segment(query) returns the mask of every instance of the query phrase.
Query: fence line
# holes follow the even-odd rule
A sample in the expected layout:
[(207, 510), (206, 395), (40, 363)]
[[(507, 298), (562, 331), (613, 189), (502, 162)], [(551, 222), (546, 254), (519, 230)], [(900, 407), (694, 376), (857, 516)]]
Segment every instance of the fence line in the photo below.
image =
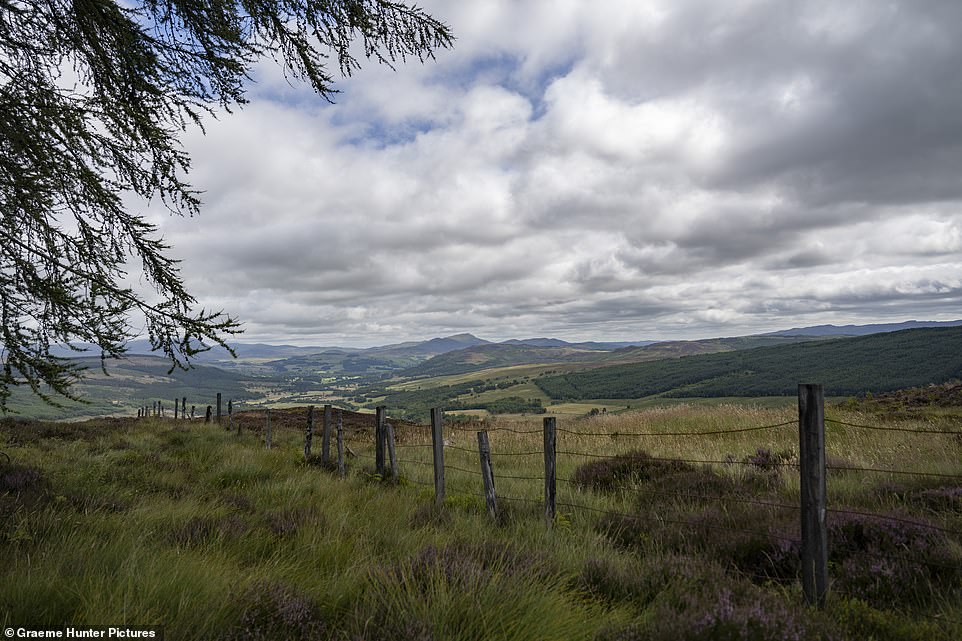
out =
[[(716, 466), (746, 465), (764, 471), (788, 469), (799, 470), (801, 505), (744, 496), (650, 489), (641, 483), (607, 485), (603, 490), (710, 503), (737, 503), (778, 510), (799, 510), (802, 517), (801, 537), (788, 536), (775, 529), (765, 531), (712, 521), (709, 527), (799, 545), (804, 555), (801, 571), (804, 597), (812, 605), (823, 606), (829, 586), (826, 514), (856, 516), (883, 522), (899, 523), (948, 536), (962, 538), (962, 530), (921, 520), (842, 507), (826, 508), (825, 477), (826, 471), (846, 471), (962, 481), (962, 474), (825, 464), (825, 423), (856, 429), (936, 436), (961, 436), (962, 431), (868, 425), (824, 417), (821, 386), (799, 386), (799, 421), (726, 429), (655, 432), (583, 431), (555, 427), (554, 418), (546, 417), (542, 431), (501, 427), (480, 430), (456, 425), (442, 426), (441, 410), (432, 410), (432, 442), (393, 444), (393, 429), (382, 406), (377, 409), (373, 456), (360, 452), (352, 454), (365, 461), (373, 461), (381, 478), (403, 485), (434, 486), (437, 503), (444, 501), (444, 470), (483, 478), (486, 492), (466, 493), (486, 501), (490, 515), (498, 516), (497, 501), (544, 506), (549, 524), (554, 523), (557, 506), (640, 522), (651, 521), (688, 528), (702, 525), (697, 520), (600, 508), (573, 500), (570, 496), (554, 497), (558, 482), (580, 491), (592, 489), (591, 484), (573, 478), (556, 476), (556, 456), (631, 462), (632, 452), (608, 453), (555, 449), (555, 435), (619, 439), (694, 438), (776, 430), (798, 424), (800, 428), (799, 462), (726, 458), (722, 460), (645, 456), (638, 460)], [(486, 434), (500, 432), (522, 435), (545, 435), (544, 448), (519, 451), (491, 451)], [(545, 457), (545, 476), (499, 473), (497, 463), (500, 458)], [(845, 549), (846, 555), (860, 555), (898, 563), (957, 571), (958, 567), (935, 561), (857, 549)], [(495, 490), (496, 481), (544, 482), (544, 499), (499, 494)], [(448, 443), (444, 441), (444, 426), (451, 432), (477, 432), (479, 450)], [(480, 469), (443, 462), (444, 450), (480, 456)], [(400, 475), (400, 465), (434, 468), (434, 482)], [(394, 457), (394, 447), (416, 451), (433, 449), (433, 460)], [(305, 456), (309, 454), (313, 408), (309, 407)], [(324, 453), (330, 433), (329, 405), (325, 407)], [(185, 397), (178, 408), (175, 400), (175, 417), (187, 419)], [(163, 405), (156, 401), (151, 413), (163, 417)], [(391, 477), (384, 467), (386, 454), (390, 455)], [(138, 417), (151, 414), (146, 406), (138, 410)], [(802, 390), (814, 394), (802, 402)], [(759, 578), (772, 579), (768, 575), (750, 575)], [(520, 486), (526, 495), (529, 486)], [(218, 418), (222, 416), (218, 402)]]
[(883, 431), (900, 432), (922, 434), (934, 434), (943, 435), (962, 436), (962, 431), (941, 430), (891, 427), (873, 426), (858, 424), (832, 419), (826, 418), (825, 422), (856, 428), (877, 431)]

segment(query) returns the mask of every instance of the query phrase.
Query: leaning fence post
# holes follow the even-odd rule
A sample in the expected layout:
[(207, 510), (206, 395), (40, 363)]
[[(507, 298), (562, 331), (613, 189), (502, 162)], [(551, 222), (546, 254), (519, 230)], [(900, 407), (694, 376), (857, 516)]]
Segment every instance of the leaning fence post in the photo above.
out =
[(395, 443), (395, 438), (393, 426), (391, 423), (384, 423), (384, 431), (390, 465), (391, 468), (392, 482), (397, 485), (399, 479), (399, 475), (396, 456)]
[(798, 389), (800, 486), (801, 508), (801, 535), (802, 587), (806, 602), (819, 608), (824, 607), (828, 588), (828, 561), (826, 517), (827, 505), (825, 454), (824, 398), (822, 384), (799, 384)]
[(343, 478), (346, 474), (344, 458), (343, 426), (342, 417), (342, 411), (339, 409), (337, 413), (336, 424), (337, 463), (339, 476)]
[(445, 488), (443, 442), (443, 416), (441, 408), (432, 408), (430, 411), (432, 430), (433, 462), (434, 470), (435, 500), (437, 505), (442, 505), (445, 497)]
[(322, 442), (322, 464), (327, 465), (330, 463), (330, 441), (332, 422), (332, 406), (328, 404), (324, 406)]
[(305, 460), (309, 459), (311, 455), (313, 433), (314, 415), (314, 406), (312, 405), (308, 407), (307, 427), (306, 428), (304, 448), (304, 454)]
[(487, 431), (480, 431), (477, 433), (479, 448), (479, 453), (486, 505), (489, 514), (494, 520), (498, 517), (497, 500), (495, 491), (493, 471), (491, 461), (491, 454)]
[(385, 409), (384, 405), (376, 407), (375, 422), (375, 472), (383, 477), (385, 469), (384, 432)]
[(554, 523), (556, 512), (556, 417), (545, 417), (543, 421), (544, 440), (545, 488), (545, 515), (549, 525)]
[(271, 410), (268, 408), (266, 411), (266, 428), (265, 432), (266, 436), (266, 449), (271, 449), (272, 445), (271, 420)]

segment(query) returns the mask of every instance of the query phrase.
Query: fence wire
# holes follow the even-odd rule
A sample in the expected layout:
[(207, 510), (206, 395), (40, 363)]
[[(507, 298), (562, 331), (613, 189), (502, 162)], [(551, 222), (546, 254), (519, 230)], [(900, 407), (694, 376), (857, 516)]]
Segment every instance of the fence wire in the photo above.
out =
[(789, 421), (787, 422), (762, 426), (721, 430), (698, 431), (656, 432), (583, 432), (561, 428), (556, 428), (556, 432), (584, 436), (603, 437), (605, 436), (615, 438), (624, 437), (667, 437), (720, 435), (768, 430), (791, 425), (797, 425), (797, 421)]
[(859, 424), (843, 421), (827, 418), (825, 418), (825, 422), (861, 429), (877, 431), (925, 434), (947, 435), (954, 436), (962, 436), (962, 431), (911, 428), (889, 427)]

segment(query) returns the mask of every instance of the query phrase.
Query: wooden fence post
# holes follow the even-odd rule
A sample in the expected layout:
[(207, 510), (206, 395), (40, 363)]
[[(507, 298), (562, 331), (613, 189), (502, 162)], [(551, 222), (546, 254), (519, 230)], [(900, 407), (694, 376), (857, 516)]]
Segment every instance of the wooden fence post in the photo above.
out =
[(212, 408), (209, 404), (206, 408), (205, 423), (206, 424), (210, 423), (212, 419)]
[(550, 526), (554, 523), (556, 512), (556, 417), (547, 417), (543, 419), (544, 440), (545, 488), (545, 516)]
[(187, 415), (187, 408), (186, 403), (187, 397), (185, 396), (182, 398), (181, 411), (182, 420), (187, 420), (188, 416)]
[(480, 431), (477, 433), (479, 448), (479, 453), (486, 505), (489, 514), (491, 518), (496, 519), (498, 513), (496, 496), (488, 435), (486, 431)]
[(434, 471), (435, 501), (438, 506), (442, 505), (445, 497), (444, 455), (443, 450), (444, 443), (443, 438), (443, 414), (441, 408), (432, 408), (430, 411), (432, 430), (433, 462)]
[(337, 456), (338, 473), (341, 478), (345, 477), (346, 473), (344, 457), (343, 426), (342, 415), (342, 411), (338, 409), (336, 421), (336, 434)]
[(195, 415), (195, 405), (191, 405), (190, 419), (193, 420), (193, 419)]
[(332, 406), (328, 404), (324, 406), (322, 442), (322, 462), (326, 467), (330, 462), (330, 442), (332, 422)]
[(806, 602), (820, 609), (824, 607), (828, 588), (828, 560), (826, 516), (827, 504), (825, 453), (824, 398), (822, 384), (799, 384), (798, 389), (800, 485), (801, 509), (801, 535), (802, 587)]
[(271, 420), (271, 410), (268, 408), (266, 411), (266, 428), (265, 432), (266, 436), (266, 449), (271, 449), (272, 445)]
[[(229, 399), (227, 408), (228, 418), (228, 428), (227, 426), (228, 431), (233, 431), (233, 427), (232, 404), (232, 399)], [(240, 430), (238, 427), (238, 435), (240, 434)]]
[(375, 424), (375, 472), (383, 477), (385, 470), (384, 432), (385, 409), (384, 405), (376, 407)]
[(178, 400), (175, 396), (174, 407), (174, 418), (175, 420), (179, 418), (179, 411)]
[(222, 396), (219, 391), (216, 395), (216, 421), (218, 425), (221, 424), (222, 410)]
[(393, 426), (391, 423), (384, 423), (384, 433), (391, 470), (392, 482), (397, 485), (399, 478), (399, 473), (397, 463), (395, 445), (395, 436)]
[(308, 409), (307, 426), (305, 435), (304, 452), (305, 461), (309, 459), (311, 455), (313, 433), (314, 415), (314, 407), (312, 404)]

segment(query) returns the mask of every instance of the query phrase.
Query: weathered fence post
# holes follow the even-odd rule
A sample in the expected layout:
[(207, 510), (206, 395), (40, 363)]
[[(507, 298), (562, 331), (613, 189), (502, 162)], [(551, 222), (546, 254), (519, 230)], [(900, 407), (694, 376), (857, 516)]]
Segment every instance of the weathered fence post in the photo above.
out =
[(220, 392), (216, 393), (216, 421), (218, 425), (221, 424), (222, 412), (222, 396)]
[(338, 473), (341, 478), (345, 477), (346, 473), (344, 457), (343, 426), (342, 415), (342, 411), (338, 409), (336, 421), (336, 437), (337, 457)]
[(271, 421), (271, 410), (268, 408), (266, 411), (266, 428), (265, 432), (266, 436), (266, 448), (271, 450), (272, 444)]
[(163, 401), (158, 401), (158, 405), (160, 417), (163, 418), (164, 416), (164, 408), (162, 402)]
[(209, 424), (211, 422), (212, 418), (212, 408), (209, 404), (206, 408), (205, 423), (205, 424)]
[(397, 485), (399, 478), (399, 473), (397, 464), (395, 444), (395, 436), (393, 426), (391, 423), (384, 423), (384, 433), (391, 470), (392, 482)]
[(479, 448), (479, 453), (482, 477), (484, 486), (484, 494), (488, 512), (492, 519), (496, 519), (498, 513), (490, 449), (487, 431), (480, 431), (477, 433)]
[(312, 404), (308, 409), (307, 426), (305, 435), (304, 452), (305, 461), (309, 459), (311, 455), (313, 433), (314, 413), (314, 407)]
[(445, 497), (444, 457), (443, 450), (444, 443), (443, 438), (443, 414), (441, 408), (432, 408), (430, 411), (432, 430), (433, 462), (434, 470), (435, 501), (438, 506), (442, 505)]
[(188, 418), (187, 415), (186, 397), (185, 395), (182, 399), (182, 400), (181, 410), (182, 420), (186, 420)]
[(179, 402), (177, 398), (175, 396), (174, 403), (174, 418), (175, 420), (179, 418), (179, 408), (178, 404)]
[(798, 389), (800, 486), (801, 508), (801, 535), (802, 587), (806, 602), (818, 608), (824, 607), (828, 588), (828, 571), (827, 529), (826, 522), (827, 500), (825, 456), (824, 396), (822, 384), (799, 384)]
[(375, 472), (383, 477), (385, 470), (384, 432), (385, 409), (384, 405), (376, 407), (375, 422)]
[(195, 415), (195, 405), (192, 405), (191, 407), (190, 418), (192, 421)]
[(544, 441), (545, 487), (545, 516), (550, 526), (554, 523), (556, 512), (556, 417), (547, 417), (543, 419)]
[(324, 406), (322, 442), (322, 464), (326, 466), (330, 464), (330, 441), (332, 422), (332, 407), (329, 403)]

